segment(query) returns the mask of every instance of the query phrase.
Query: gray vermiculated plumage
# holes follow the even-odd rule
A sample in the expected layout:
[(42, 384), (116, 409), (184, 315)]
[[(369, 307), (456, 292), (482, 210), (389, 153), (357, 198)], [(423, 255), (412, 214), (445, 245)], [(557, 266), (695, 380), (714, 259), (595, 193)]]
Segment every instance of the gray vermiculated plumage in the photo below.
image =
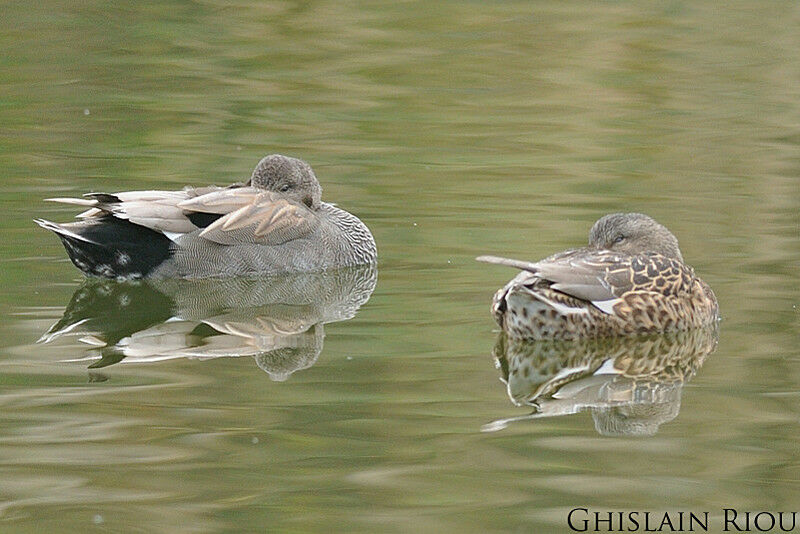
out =
[(62, 317), (39, 341), (47, 343), (62, 337), (74, 338), (87, 344), (86, 359), (94, 362), (89, 367), (97, 368), (120, 362), (153, 362), (175, 358), (208, 358), (243, 356), (253, 356), (258, 366), (274, 380), (285, 380), (292, 372), (313, 365), (322, 349), (325, 333), (323, 324), (351, 319), (371, 296), (377, 281), (377, 268), (373, 263), (312, 273), (277, 274), (268, 276), (193, 279), (155, 278), (132, 284), (91, 277), (75, 292)]
[(153, 273), (153, 277), (189, 277), (234, 276), (253, 274), (271, 274), (285, 272), (309, 272), (341, 267), (372, 263), (378, 258), (373, 238), (364, 224), (354, 216), (330, 204), (322, 203), (315, 217), (319, 223), (313, 232), (275, 245), (231, 244), (227, 245), (211, 242), (195, 234), (190, 234), (182, 238), (169, 261), (163, 263)]
[(82, 199), (49, 199), (88, 208), (76, 223), (58, 224), (42, 220), (35, 221), (60, 237), (73, 263), (87, 274), (114, 278), (165, 277), (195, 278), (258, 275), (295, 272), (311, 272), (376, 262), (377, 249), (370, 231), (356, 216), (321, 200), (322, 190), (310, 166), (299, 159), (273, 154), (262, 159), (247, 182), (224, 187), (186, 188), (180, 191), (135, 191), (110, 194), (93, 192)]

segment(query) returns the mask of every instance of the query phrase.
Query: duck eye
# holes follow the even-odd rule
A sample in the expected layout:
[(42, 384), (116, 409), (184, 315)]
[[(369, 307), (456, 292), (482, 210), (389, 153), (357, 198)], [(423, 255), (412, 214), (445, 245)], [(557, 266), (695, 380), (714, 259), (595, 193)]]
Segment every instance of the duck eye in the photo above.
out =
[(625, 236), (621, 235), (619, 235), (613, 239), (613, 244), (617, 244), (622, 242), (625, 238)]
[(279, 189), (280, 192), (286, 192), (290, 190), (291, 188), (292, 187), (288, 184), (283, 184)]

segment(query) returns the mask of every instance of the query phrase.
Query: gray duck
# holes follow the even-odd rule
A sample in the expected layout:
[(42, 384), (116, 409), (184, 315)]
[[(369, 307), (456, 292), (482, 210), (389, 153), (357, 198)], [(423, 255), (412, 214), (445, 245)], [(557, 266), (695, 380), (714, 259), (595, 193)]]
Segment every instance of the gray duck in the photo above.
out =
[(638, 213), (619, 213), (603, 216), (590, 229), (588, 246), (558, 253), (535, 263), (492, 256), (480, 256), (478, 261), (515, 267), (522, 271), (494, 295), (491, 314), (509, 336), (530, 339), (571, 339), (585, 337), (597, 337), (694, 329), (712, 324), (719, 318), (717, 300), (711, 288), (696, 275), (691, 267), (684, 263), (676, 237), (665, 227), (646, 215)]
[(80, 221), (62, 225), (36, 218), (37, 224), (56, 233), (63, 243), (72, 262), (86, 274), (111, 278), (192, 278), (242, 276), (315, 271), (374, 263), (377, 258), (376, 244), (368, 228), (354, 215), (321, 200), (322, 189), (311, 167), (302, 160), (280, 155), (269, 155), (260, 161), (247, 182), (224, 187), (187, 187), (179, 191), (135, 191), (115, 193), (90, 193), (81, 198), (54, 198), (46, 200), (82, 206), (88, 209), (77, 216)]

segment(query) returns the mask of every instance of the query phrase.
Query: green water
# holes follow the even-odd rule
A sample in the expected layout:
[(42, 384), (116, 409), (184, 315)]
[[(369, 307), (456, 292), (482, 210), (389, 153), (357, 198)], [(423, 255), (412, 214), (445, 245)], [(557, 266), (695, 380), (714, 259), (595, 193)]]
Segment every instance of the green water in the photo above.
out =
[[(110, 5), (88, 2), (4, 3), (0, 31), (0, 251), (0, 532), (356, 532), (565, 532), (569, 509), (709, 512), (712, 525), (720, 525), (722, 509), (796, 511), (800, 500), (800, 318), (800, 83), (800, 14), (796, 2), (398, 2), (175, 2)], [(262, 155), (276, 152), (302, 157), (315, 168), (327, 199), (356, 214), (370, 226), (380, 247), (377, 286), (352, 319), (337, 318), (295, 342), (315, 352), (277, 382), (253, 357), (131, 359), (98, 369), (98, 350), (68, 335), (47, 344), (35, 343), (62, 315), (83, 281), (55, 237), (32, 224), (34, 216), (67, 222), (76, 211), (41, 199), (80, 193), (227, 183), (245, 178)], [(514, 271), (474, 262), (475, 255), (489, 253), (534, 259), (584, 242), (590, 226), (602, 213), (643, 210), (669, 227), (679, 238), (684, 257), (716, 291), (722, 311), (718, 345), (682, 388), (679, 413), (649, 437), (601, 436), (590, 412), (515, 422), (496, 432), (484, 432), (488, 423), (532, 412), (511, 402), (493, 356), (497, 333), (487, 310), (492, 294)], [(160, 324), (173, 310), (153, 302), (129, 317), (123, 305), (99, 305), (94, 320), (115, 321), (121, 335)], [(308, 326), (318, 321), (294, 311), (285, 316)]]

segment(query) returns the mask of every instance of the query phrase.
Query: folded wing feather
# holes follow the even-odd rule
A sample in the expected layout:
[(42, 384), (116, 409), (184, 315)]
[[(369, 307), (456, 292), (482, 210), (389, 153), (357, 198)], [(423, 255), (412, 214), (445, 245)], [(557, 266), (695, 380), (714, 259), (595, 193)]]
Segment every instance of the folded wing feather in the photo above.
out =
[(190, 198), (197, 193), (191, 189), (179, 191), (159, 191), (155, 190), (123, 192), (111, 194), (105, 193), (88, 193), (82, 199), (64, 198), (53, 198), (47, 200), (90, 208), (76, 217), (84, 219), (109, 215), (164, 233), (179, 234), (191, 232), (199, 229), (186, 216), (184, 211), (177, 206), (179, 202)]
[[(478, 257), (479, 261), (515, 267), (532, 273), (540, 279), (551, 282), (548, 288), (593, 304), (606, 313), (613, 313), (613, 306), (624, 292), (630, 289), (629, 284), (621, 283), (612, 285), (607, 277), (610, 265), (617, 265), (622, 259), (618, 256), (600, 252), (593, 253), (578, 249), (557, 254), (538, 262), (528, 262), (490, 256)], [(614, 282), (624, 282), (614, 277)]]
[(226, 245), (249, 244), (275, 245), (304, 236), (313, 231), (319, 221), (307, 207), (284, 198), (277, 194), (247, 186), (224, 188), (212, 186), (195, 189), (189, 188), (179, 191), (136, 191), (111, 194), (101, 193), (89, 193), (83, 199), (53, 198), (48, 200), (90, 208), (77, 216), (83, 218), (111, 215), (166, 234), (171, 238), (201, 229), (186, 216), (193, 212), (223, 215), (202, 231), (199, 236), (213, 242)]
[(276, 245), (305, 236), (315, 229), (318, 222), (314, 214), (306, 207), (269, 192), (259, 192), (249, 203), (223, 216), (200, 233), (201, 237), (217, 243), (230, 245), (237, 244), (249, 244)]

